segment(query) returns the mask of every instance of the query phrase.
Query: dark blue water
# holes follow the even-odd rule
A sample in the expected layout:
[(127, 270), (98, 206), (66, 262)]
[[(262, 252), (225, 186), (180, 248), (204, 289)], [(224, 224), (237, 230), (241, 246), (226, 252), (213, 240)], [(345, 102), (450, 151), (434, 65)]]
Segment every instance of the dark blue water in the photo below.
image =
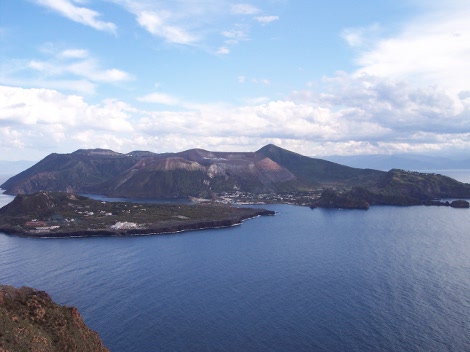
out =
[(24, 239), (0, 235), (0, 282), (16, 286), (27, 285), (48, 291), (57, 302), (78, 307), (87, 324), (99, 333), (111, 351), (470, 351), (470, 210), (441, 207), (373, 207), (367, 211), (322, 210), (282, 205), (268, 206), (280, 213), (276, 216), (252, 219), (237, 227), (160, 236), (118, 238)]
[[(97, 331), (111, 351), (470, 351), (470, 210), (439, 207), (373, 207), (367, 211), (312, 210), (293, 206), (265, 206), (280, 212), (277, 216), (249, 220), (239, 227), (151, 237), (51, 239), (21, 239), (0, 234), (0, 283), (18, 286), (25, 285), (48, 291), (57, 302), (78, 307), (87, 324)], [(470, 182), (469, 173), (448, 174), (465, 182)], [(0, 194), (0, 207), (13, 198)]]

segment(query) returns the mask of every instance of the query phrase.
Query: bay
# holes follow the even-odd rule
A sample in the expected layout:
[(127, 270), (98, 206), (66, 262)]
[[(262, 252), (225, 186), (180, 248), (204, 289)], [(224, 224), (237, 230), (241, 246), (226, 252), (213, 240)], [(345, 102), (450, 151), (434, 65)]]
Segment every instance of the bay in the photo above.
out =
[[(314, 209), (285, 205), (265, 205), (279, 214), (245, 221), (242, 225), (226, 229), (207, 230), (168, 235), (113, 238), (27, 239), (0, 234), (0, 283), (18, 286), (27, 285), (46, 291), (59, 303), (77, 307), (88, 325), (99, 333), (106, 345), (114, 351), (470, 351), (470, 210), (445, 207), (372, 207), (367, 211)], [(8, 202), (13, 198), (2, 194), (0, 202)]]

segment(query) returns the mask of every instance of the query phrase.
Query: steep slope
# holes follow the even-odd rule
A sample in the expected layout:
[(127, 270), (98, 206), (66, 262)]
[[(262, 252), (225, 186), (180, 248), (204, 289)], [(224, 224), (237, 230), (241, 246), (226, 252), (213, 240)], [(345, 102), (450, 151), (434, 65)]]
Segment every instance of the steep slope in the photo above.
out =
[(140, 156), (125, 155), (108, 150), (98, 149), (91, 150), (79, 150), (70, 154), (51, 154), (33, 166), (6, 181), (1, 187), (9, 194), (22, 194), (33, 193), (42, 190), (76, 192), (97, 192), (100, 188), (100, 184), (125, 171), (139, 160)]
[[(275, 162), (261, 154), (253, 152), (209, 152), (199, 149), (197, 154), (190, 151), (179, 153), (186, 157), (208, 167), (209, 185), (218, 192), (236, 189), (255, 193), (266, 192), (274, 192), (282, 190), (287, 190), (296, 188), (297, 182), (295, 175)], [(228, 182), (234, 187), (231, 189), (224, 188), (222, 183)]]
[(375, 187), (380, 178), (384, 176), (385, 172), (376, 170), (366, 169), (359, 169), (346, 166), (324, 160), (304, 156), (270, 144), (257, 151), (257, 153), (264, 155), (290, 171), (302, 182), (308, 185), (313, 186), (328, 185), (326, 186), (359, 185), (370, 186)]
[(153, 156), (141, 160), (130, 168), (103, 185), (103, 191), (100, 193), (116, 197), (156, 198), (161, 197), (180, 197), (192, 195), (198, 195), (207, 189), (204, 183), (206, 172), (206, 168), (195, 162), (189, 161), (179, 157), (170, 156), (170, 157)]
[(103, 344), (97, 333), (89, 329), (83, 321), (77, 309), (73, 307), (60, 306), (53, 302), (49, 295), (45, 292), (26, 287), (16, 288), (9, 286), (0, 285), (0, 351), (42, 351), (47, 352), (78, 351), (89, 352), (109, 351)]
[(209, 196), (213, 193), (241, 190), (255, 193), (275, 191), (287, 187), (288, 181), (295, 181), (295, 176), (287, 170), (266, 157), (252, 153), (223, 153), (211, 152), (200, 149), (193, 149), (179, 153), (156, 155), (148, 158), (144, 158), (127, 171), (110, 181), (105, 187), (108, 195), (123, 197), (164, 197)]

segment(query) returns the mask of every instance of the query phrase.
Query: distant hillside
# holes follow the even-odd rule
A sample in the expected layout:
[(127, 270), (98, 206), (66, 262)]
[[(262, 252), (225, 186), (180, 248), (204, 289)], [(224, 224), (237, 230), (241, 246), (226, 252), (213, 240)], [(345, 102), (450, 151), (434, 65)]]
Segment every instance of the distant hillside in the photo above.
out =
[[(387, 183), (391, 173), (372, 169), (355, 168), (320, 159), (308, 157), (272, 145), (268, 145), (255, 152), (213, 152), (200, 149), (193, 149), (181, 152), (159, 154), (143, 151), (139, 151), (123, 154), (101, 149), (79, 150), (70, 154), (51, 154), (30, 168), (9, 179), (0, 186), (9, 194), (26, 194), (41, 191), (57, 191), (79, 193), (91, 193), (117, 197), (157, 198), (193, 196), (211, 198), (226, 192), (248, 192), (254, 194), (291, 192), (316, 191), (326, 188), (349, 189), (353, 187), (362, 187), (374, 191), (387, 187), (390, 191), (419, 193), (422, 198), (447, 196), (470, 197), (470, 186), (439, 175), (420, 174), (419, 177), (411, 178), (406, 173), (396, 177), (400, 182)], [(404, 188), (401, 182), (413, 184)]]
[(264, 155), (292, 172), (302, 182), (309, 185), (341, 185), (345, 184), (352, 185), (364, 185), (375, 186), (380, 178), (384, 176), (385, 172), (374, 170), (349, 167), (325, 160), (308, 157), (283, 149), (271, 144), (262, 148), (256, 152)]
[(108, 150), (96, 149), (90, 150), (79, 150), (70, 154), (51, 154), (33, 166), (6, 181), (1, 187), (7, 191), (6, 193), (12, 194), (33, 193), (40, 190), (51, 190), (72, 192), (95, 191), (99, 189), (94, 187), (125, 171), (133, 165), (139, 160), (139, 156), (131, 156), (125, 155)]

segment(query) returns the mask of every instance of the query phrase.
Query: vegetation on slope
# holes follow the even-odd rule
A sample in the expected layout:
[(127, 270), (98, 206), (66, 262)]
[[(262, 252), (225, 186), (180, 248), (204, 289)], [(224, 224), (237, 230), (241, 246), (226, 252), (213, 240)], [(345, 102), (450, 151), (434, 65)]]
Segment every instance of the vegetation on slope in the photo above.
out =
[(97, 333), (89, 329), (82, 319), (77, 309), (73, 307), (60, 306), (53, 302), (49, 295), (45, 292), (26, 287), (16, 288), (9, 286), (0, 285), (0, 351), (32, 351), (55, 352), (71, 351), (94, 352), (109, 351), (103, 344)]

